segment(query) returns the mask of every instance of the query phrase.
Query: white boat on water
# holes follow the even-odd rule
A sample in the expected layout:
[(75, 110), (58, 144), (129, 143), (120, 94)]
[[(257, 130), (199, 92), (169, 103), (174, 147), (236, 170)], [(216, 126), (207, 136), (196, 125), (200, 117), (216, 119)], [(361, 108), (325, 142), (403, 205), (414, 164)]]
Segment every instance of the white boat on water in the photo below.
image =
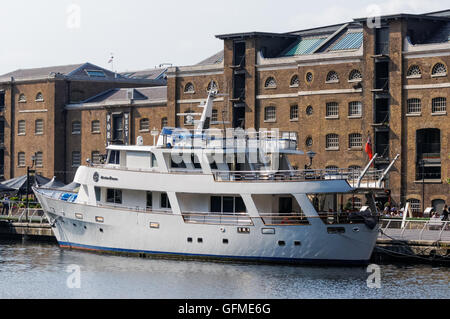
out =
[[(351, 170), (295, 170), (288, 160), (289, 155), (304, 154), (297, 150), (297, 137), (296, 133), (209, 130), (215, 92), (210, 93), (195, 132), (166, 127), (161, 133), (156, 146), (144, 146), (140, 137), (134, 146), (112, 145), (107, 147), (108, 154), (105, 164), (81, 166), (73, 181), (81, 186), (73, 191), (71, 187), (60, 189), (38, 188), (33, 189), (51, 224), (60, 247), (141, 256), (166, 256), (304, 263), (368, 263), (378, 236), (378, 218), (373, 192), (383, 188), (383, 180), (387, 172), (369, 170), (370, 163), (363, 172)], [(365, 197), (365, 206), (361, 209), (355, 208), (354, 197)]]

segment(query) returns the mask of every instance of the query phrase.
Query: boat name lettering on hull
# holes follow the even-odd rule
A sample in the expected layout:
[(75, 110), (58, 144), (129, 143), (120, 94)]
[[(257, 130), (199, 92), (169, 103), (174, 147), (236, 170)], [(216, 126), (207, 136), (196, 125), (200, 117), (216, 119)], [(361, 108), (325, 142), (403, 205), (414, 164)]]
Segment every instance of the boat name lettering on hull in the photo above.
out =
[(101, 177), (102, 180), (118, 181), (119, 181), (119, 179), (114, 177), (108, 176), (110, 177), (102, 176)]

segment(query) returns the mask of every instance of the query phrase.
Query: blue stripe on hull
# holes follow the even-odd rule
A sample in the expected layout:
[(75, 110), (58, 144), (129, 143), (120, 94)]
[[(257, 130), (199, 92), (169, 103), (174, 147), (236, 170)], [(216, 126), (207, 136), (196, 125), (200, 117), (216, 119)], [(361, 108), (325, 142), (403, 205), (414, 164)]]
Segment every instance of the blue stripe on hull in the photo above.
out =
[(98, 252), (106, 252), (126, 254), (146, 254), (158, 256), (169, 256), (180, 257), (218, 259), (241, 260), (267, 262), (281, 262), (286, 263), (309, 264), (323, 264), (346, 265), (367, 265), (370, 260), (338, 260), (316, 259), (301, 259), (291, 258), (269, 257), (239, 256), (214, 255), (202, 254), (177, 253), (169, 252), (144, 251), (140, 250), (125, 249), (115, 248), (101, 247), (78, 244), (63, 242), (59, 242), (60, 248), (65, 248)]

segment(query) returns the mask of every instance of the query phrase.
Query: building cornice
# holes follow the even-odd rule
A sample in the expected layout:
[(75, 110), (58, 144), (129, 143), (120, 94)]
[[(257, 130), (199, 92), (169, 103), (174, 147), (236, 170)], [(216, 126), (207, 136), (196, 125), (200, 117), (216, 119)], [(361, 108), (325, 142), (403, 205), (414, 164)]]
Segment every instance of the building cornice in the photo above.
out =
[(137, 106), (141, 107), (150, 106), (148, 107), (157, 106), (167, 106), (167, 100), (158, 100), (150, 101), (146, 100), (144, 101), (116, 101), (105, 103), (104, 102), (100, 103), (89, 103), (67, 104), (64, 109), (68, 111), (77, 110), (83, 110), (102, 109), (110, 107), (130, 107)]
[(168, 69), (167, 74), (167, 78), (173, 78), (182, 76), (183, 77), (191, 76), (214, 75), (219, 75), (224, 74), (224, 63), (209, 65), (193, 66), (173, 67)]

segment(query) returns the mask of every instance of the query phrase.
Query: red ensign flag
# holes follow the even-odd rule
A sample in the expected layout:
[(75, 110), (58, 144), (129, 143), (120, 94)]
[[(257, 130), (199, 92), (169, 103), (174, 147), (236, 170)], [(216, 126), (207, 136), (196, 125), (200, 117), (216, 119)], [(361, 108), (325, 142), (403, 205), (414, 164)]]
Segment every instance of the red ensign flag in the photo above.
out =
[(369, 137), (365, 147), (365, 151), (368, 155), (370, 160), (374, 159), (373, 158), (373, 154), (371, 138), (369, 135)]

